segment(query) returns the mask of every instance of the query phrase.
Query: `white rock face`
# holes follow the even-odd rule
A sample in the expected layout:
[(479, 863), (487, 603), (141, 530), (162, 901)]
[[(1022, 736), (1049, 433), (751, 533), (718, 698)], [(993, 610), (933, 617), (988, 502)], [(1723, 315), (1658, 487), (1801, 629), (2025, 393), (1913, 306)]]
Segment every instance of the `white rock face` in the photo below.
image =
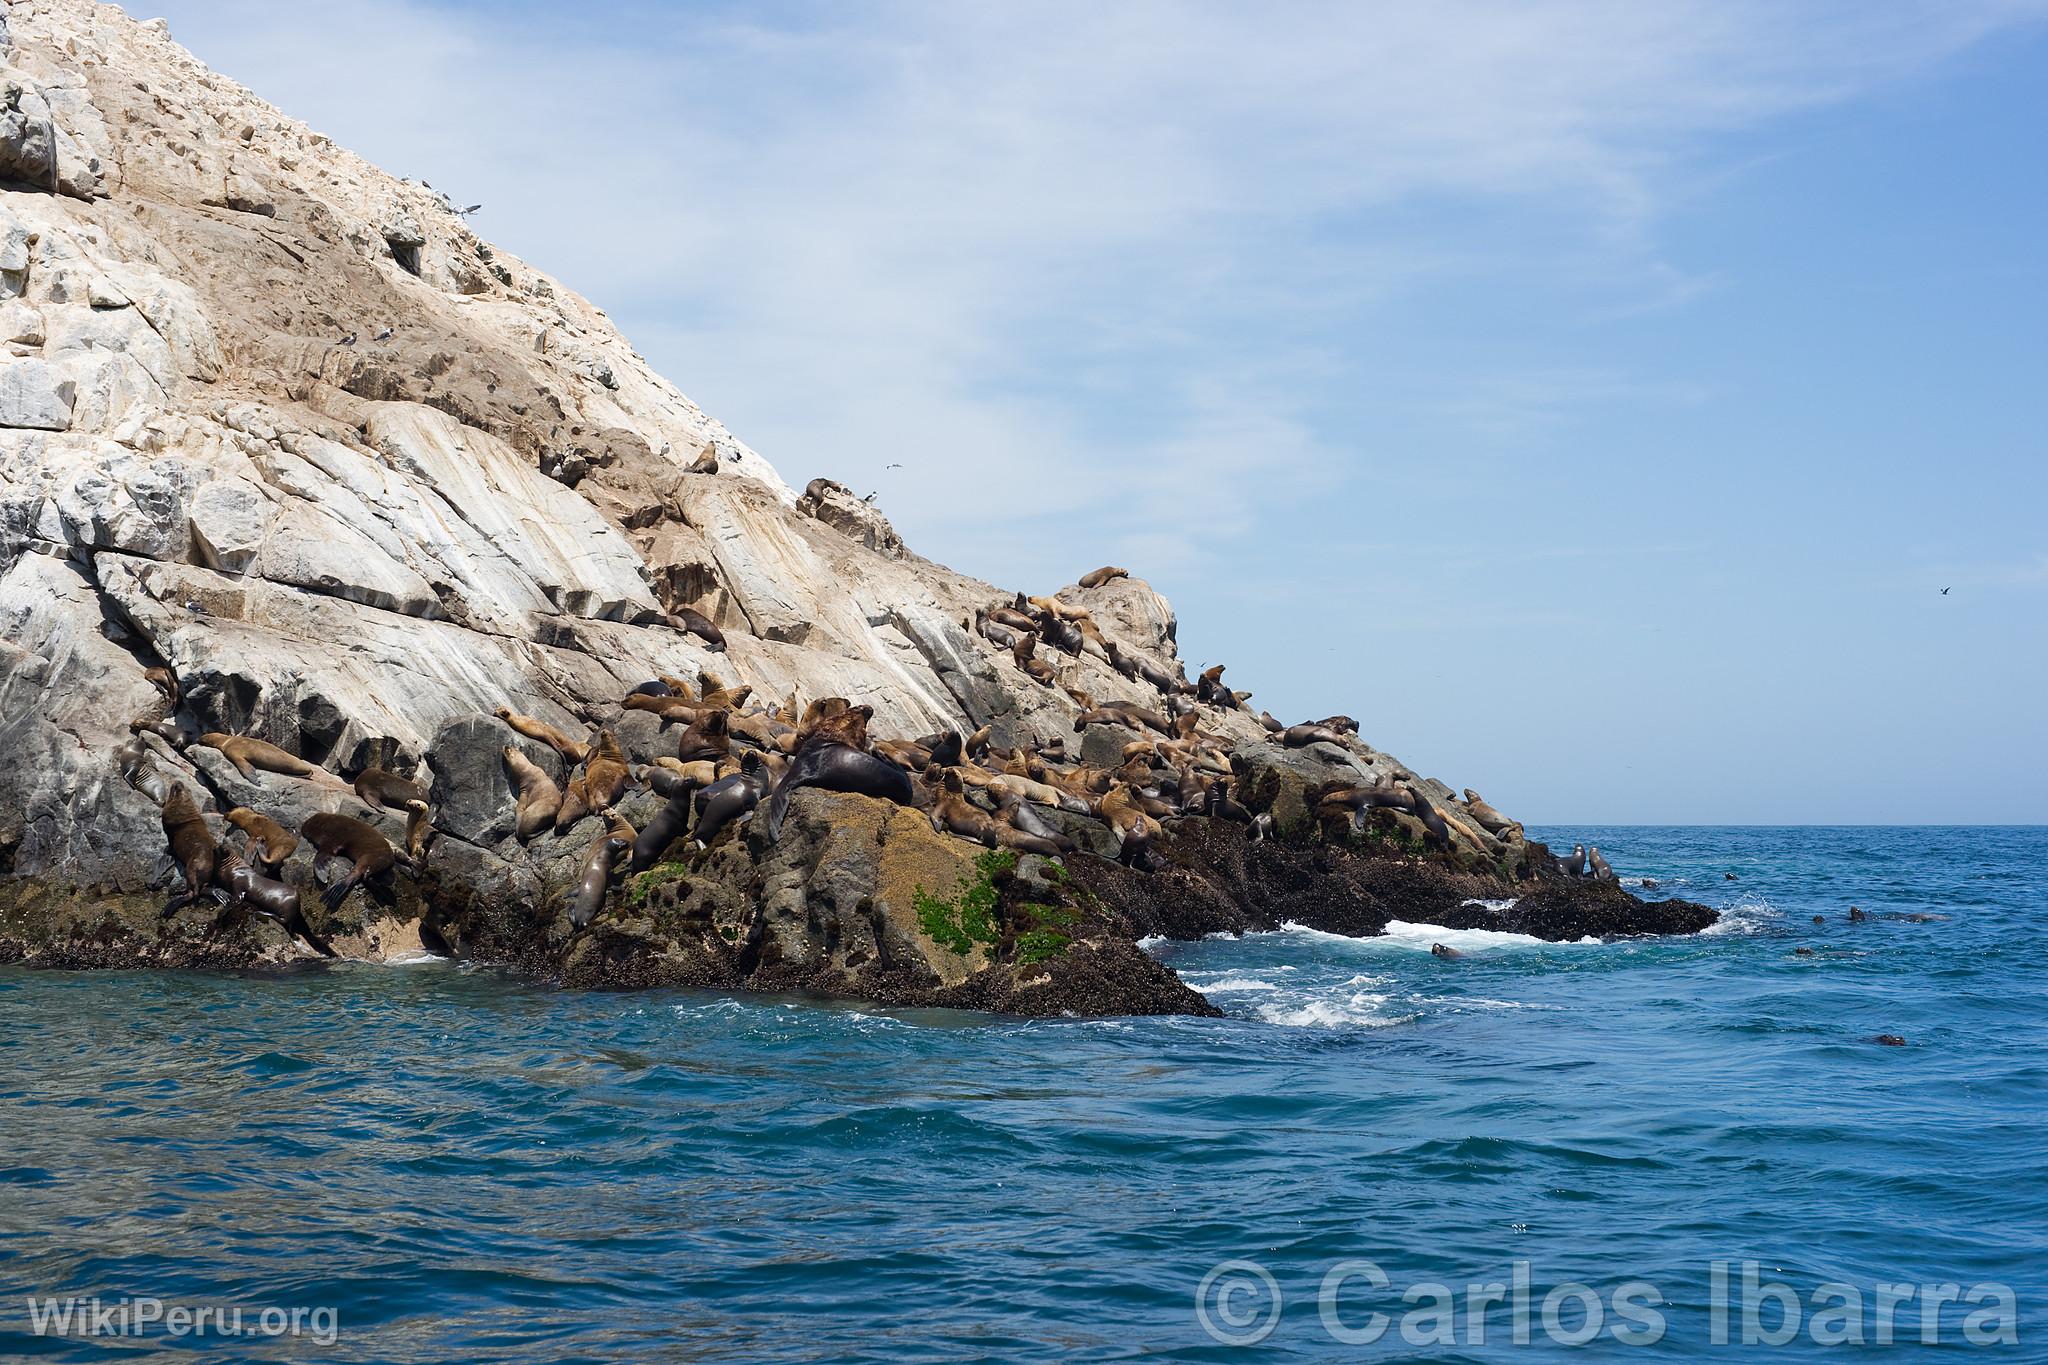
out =
[[(261, 736), (337, 769), (377, 752), (418, 759), (443, 723), (505, 705), (575, 728), (649, 676), (709, 669), (768, 698), (846, 696), (874, 704), (878, 737), (992, 723), (1011, 734), (1070, 735), (1076, 704), (1064, 691), (1035, 684), (967, 626), (975, 611), (1010, 595), (909, 554), (880, 514), (834, 493), (799, 500), (775, 469), (646, 365), (600, 311), (533, 267), (480, 241), (440, 195), (388, 176), (202, 66), (163, 32), (89, 0), (36, 0), (10, 7), (1, 61), (0, 221), (0, 698), (26, 746), (0, 767), (0, 868), (79, 881), (137, 884), (162, 873), (161, 833), (112, 768), (131, 718), (161, 709), (143, 669), (169, 666), (198, 725)], [(1103, 628), (1172, 671), (1172, 611), (1142, 583), (1126, 579), (1073, 598), (1097, 607)], [(1061, 682), (1100, 698), (1157, 699), (1086, 654), (1054, 658)], [(669, 619), (682, 606), (712, 618), (728, 636), (722, 655)], [(708, 446), (720, 459), (717, 475), (683, 472)]]

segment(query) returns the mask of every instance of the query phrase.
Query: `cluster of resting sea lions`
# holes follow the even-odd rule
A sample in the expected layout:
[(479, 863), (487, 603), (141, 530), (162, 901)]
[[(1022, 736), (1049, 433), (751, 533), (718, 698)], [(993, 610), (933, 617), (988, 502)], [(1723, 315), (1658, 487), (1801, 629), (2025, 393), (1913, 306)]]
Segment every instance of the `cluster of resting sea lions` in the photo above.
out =
[[(1249, 712), (1249, 695), (1224, 686), (1220, 664), (1189, 682), (1177, 661), (1166, 668), (1105, 635), (1084, 606), (1021, 594), (977, 612), (970, 626), (1041, 686), (1061, 688), (1079, 708), (1074, 734), (1105, 726), (1129, 732), (1112, 765), (1086, 762), (1060, 738), (1004, 746), (987, 726), (894, 740), (869, 734), (875, 708), (840, 697), (757, 702), (751, 684), (729, 684), (711, 673), (651, 678), (621, 698), (621, 706), (681, 727), (674, 752), (648, 764), (631, 763), (611, 728), (598, 724), (579, 737), (503, 706), (494, 713), (510, 730), (555, 750), (569, 773), (562, 783), (509, 743), (501, 753), (516, 799), (515, 836), (523, 842), (549, 832), (563, 836), (588, 816), (603, 822), (565, 907), (576, 930), (596, 918), (620, 869), (641, 873), (666, 859), (679, 841), (702, 851), (738, 822), (759, 818), (768, 844), (778, 840), (792, 795), (804, 787), (859, 793), (923, 811), (934, 829), (992, 847), (1060, 857), (1077, 849), (1054, 813), (1093, 817), (1115, 833), (1120, 863), (1147, 873), (1162, 865), (1154, 846), (1168, 823), (1193, 816), (1242, 823), (1257, 841), (1272, 832), (1271, 815), (1249, 810), (1232, 792), (1240, 778), (1231, 739), (1209, 727), (1223, 711)], [(298, 890), (276, 877), (302, 839), (314, 850), (316, 882), (332, 858), (349, 868), (322, 895), (330, 915), (354, 889), (401, 868), (419, 872), (433, 831), (429, 793), (416, 782), (376, 766), (349, 780), (261, 739), (195, 732), (179, 711), (178, 680), (161, 667), (148, 672), (169, 703), (161, 716), (136, 720), (118, 762), (128, 781), (160, 804), (164, 832), (185, 884), (163, 914), (209, 899), (223, 915), (252, 911), (274, 917), (321, 952), (333, 953), (300, 913)], [(258, 811), (238, 806), (225, 819), (245, 836), (240, 850), (214, 839), (191, 792), (156, 765), (141, 735), (151, 731), (179, 747), (212, 746), (249, 778), (259, 769), (313, 782), (407, 817), (403, 849), (366, 821), (334, 810), (308, 816), (296, 833)], [(1307, 793), (1320, 835), (1361, 831), (1372, 811), (1389, 811), (1432, 848), (1466, 847), (1491, 856), (1523, 842), (1523, 831), (1468, 788), (1463, 803), (1436, 800), (1410, 773), (1400, 770), (1369, 783), (1326, 782)], [(1062, 680), (1040, 647), (1071, 656), (1090, 653), (1157, 692), (1156, 704), (1097, 699)], [(1329, 743), (1371, 760), (1349, 716), (1286, 726), (1263, 711), (1256, 718), (1272, 741), (1288, 748)], [(635, 787), (648, 789), (667, 803), (637, 831), (616, 808)], [(1572, 876), (1613, 877), (1600, 851), (1576, 849), (1557, 869)], [(1107, 566), (1081, 578), (1083, 588), (1097, 588), (1127, 571)]]

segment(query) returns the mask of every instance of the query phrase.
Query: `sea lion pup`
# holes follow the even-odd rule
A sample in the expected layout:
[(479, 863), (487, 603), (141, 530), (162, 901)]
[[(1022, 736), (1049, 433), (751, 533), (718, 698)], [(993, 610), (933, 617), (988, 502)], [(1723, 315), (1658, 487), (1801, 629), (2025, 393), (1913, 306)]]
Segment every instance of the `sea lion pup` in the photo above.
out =
[(206, 732), (198, 736), (194, 743), (219, 750), (245, 779), (253, 781), (258, 770), (302, 778), (345, 789), (349, 786), (339, 776), (265, 741), (251, 737), (230, 735), (219, 732)]
[(1489, 833), (1499, 836), (1520, 835), (1523, 827), (1519, 822), (1508, 819), (1489, 804), (1475, 791), (1468, 787), (1463, 792), (1467, 807), (1476, 822)]
[(631, 847), (631, 842), (624, 838), (608, 833), (593, 844), (576, 887), (570, 894), (567, 901), (568, 916), (573, 929), (580, 930), (587, 926), (604, 907), (611, 879), (619, 857)]
[(589, 754), (589, 746), (570, 738), (555, 728), (536, 718), (513, 712), (507, 707), (498, 707), (491, 713), (524, 736), (553, 747), (571, 766), (583, 763)]
[(1319, 724), (1299, 724), (1289, 727), (1280, 734), (1281, 742), (1286, 747), (1297, 748), (1320, 742), (1342, 745), (1344, 737), (1341, 732)]
[(260, 873), (232, 849), (222, 846), (215, 874), (217, 884), (231, 894), (235, 901), (280, 922), (288, 933), (302, 940), (326, 958), (337, 958), (338, 954), (327, 940), (314, 930), (304, 916), (298, 889)]
[(678, 742), (677, 758), (686, 763), (709, 759), (715, 761), (729, 755), (731, 745), (731, 728), (730, 713), (724, 710), (710, 710), (700, 714), (696, 722), (684, 731)]
[(274, 876), (277, 870), (297, 849), (299, 837), (274, 820), (247, 807), (237, 807), (225, 813), (226, 822), (245, 833), (244, 853), (263, 876)]
[(1021, 637), (1012, 650), (1013, 661), (1018, 669), (1043, 686), (1051, 687), (1055, 685), (1056, 675), (1051, 665), (1035, 657), (1035, 649), (1039, 638), (1035, 632)]
[(158, 689), (164, 697), (169, 710), (174, 710), (179, 706), (181, 699), (181, 689), (175, 673), (167, 667), (155, 666), (144, 669), (144, 679)]
[(701, 848), (707, 847), (726, 826), (754, 811), (768, 791), (769, 780), (762, 757), (759, 753), (748, 753), (742, 757), (740, 770), (705, 787), (697, 798), (697, 823), (690, 833), (691, 840)]
[(1462, 952), (1443, 944), (1432, 944), (1430, 951), (1433, 956), (1443, 960), (1455, 960), (1464, 956)]
[(707, 443), (696, 459), (689, 465), (685, 467), (683, 472), (689, 474), (717, 474), (719, 469), (719, 460), (715, 445)]
[(673, 628), (703, 640), (708, 648), (714, 652), (724, 652), (727, 648), (727, 642), (721, 629), (707, 617), (691, 608), (684, 606), (678, 606), (666, 615), (667, 623)]
[(1588, 851), (1591, 879), (1598, 881), (1615, 881), (1615, 875), (1611, 866), (1601, 853), (1597, 846), (1593, 846)]
[(1580, 877), (1585, 875), (1586, 856), (1583, 844), (1575, 844), (1570, 857), (1558, 859), (1561, 870), (1569, 877)]
[(1128, 577), (1128, 569), (1112, 566), (1105, 566), (1089, 572), (1079, 579), (1079, 587), (1092, 589), (1100, 587), (1114, 579)]
[(313, 869), (317, 880), (330, 858), (341, 857), (350, 861), (349, 873), (326, 888), (322, 900), (330, 914), (335, 913), (351, 891), (365, 880), (383, 875), (398, 864), (399, 855), (386, 837), (372, 826), (348, 816), (322, 812), (309, 817), (301, 826), (301, 834), (314, 850)]
[(934, 831), (954, 833), (993, 848), (997, 846), (997, 821), (967, 801), (961, 775), (957, 769), (945, 769), (939, 784), (930, 814), (930, 820)]
[(160, 820), (173, 859), (181, 870), (185, 884), (182, 892), (164, 905), (159, 917), (167, 917), (205, 894), (214, 894), (213, 881), (218, 859), (218, 847), (189, 789), (181, 782), (173, 784), (161, 809)]
[(517, 797), (515, 830), (518, 840), (525, 841), (541, 830), (552, 826), (563, 801), (562, 790), (546, 771), (515, 747), (506, 745), (502, 751), (503, 759), (512, 777)]

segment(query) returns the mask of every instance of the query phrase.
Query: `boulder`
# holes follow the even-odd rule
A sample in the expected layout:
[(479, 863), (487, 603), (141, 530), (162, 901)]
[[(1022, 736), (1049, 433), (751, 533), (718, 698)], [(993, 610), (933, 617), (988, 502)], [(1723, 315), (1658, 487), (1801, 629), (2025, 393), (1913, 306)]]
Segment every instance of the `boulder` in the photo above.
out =
[(72, 405), (71, 387), (51, 366), (38, 359), (0, 359), (0, 427), (30, 428), (54, 431), (64, 431), (71, 425)]

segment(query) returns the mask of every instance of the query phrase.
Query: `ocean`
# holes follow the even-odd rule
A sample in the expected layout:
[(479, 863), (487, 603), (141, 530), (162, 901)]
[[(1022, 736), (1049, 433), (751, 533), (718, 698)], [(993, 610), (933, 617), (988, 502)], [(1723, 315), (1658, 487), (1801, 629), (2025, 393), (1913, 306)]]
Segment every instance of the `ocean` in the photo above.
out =
[(2048, 828), (1545, 828), (1552, 846), (1597, 842), (1622, 874), (1725, 910), (1724, 922), (1698, 938), (1561, 945), (1405, 924), (1376, 941), (1297, 930), (1149, 947), (1229, 1012), (1228, 1019), (1032, 1020), (688, 992), (570, 994), (442, 961), (261, 976), (0, 970), (0, 1356), (102, 1361), (198, 1347), (229, 1358), (355, 1361), (1512, 1359), (1817, 1356), (1840, 1337), (2048, 1360), (2048, 966)]

